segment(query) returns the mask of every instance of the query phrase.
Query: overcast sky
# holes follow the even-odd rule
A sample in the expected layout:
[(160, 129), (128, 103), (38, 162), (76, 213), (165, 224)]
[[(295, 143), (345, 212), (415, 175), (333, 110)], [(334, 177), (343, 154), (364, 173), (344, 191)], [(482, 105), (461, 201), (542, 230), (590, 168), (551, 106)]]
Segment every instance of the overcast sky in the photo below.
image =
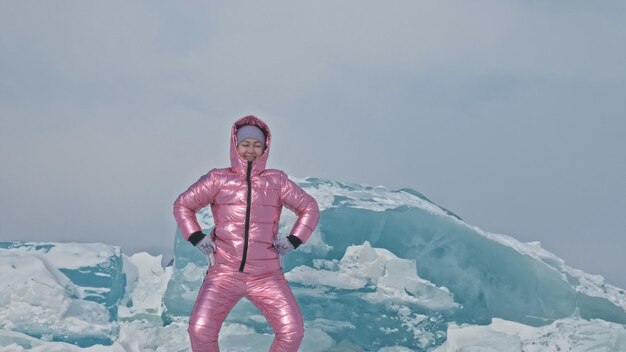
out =
[(256, 114), (268, 123), (274, 135), (268, 167), (279, 168), (296, 177), (313, 176), (354, 183), (414, 189), (486, 231), (507, 234), (523, 241), (537, 241), (575, 267), (606, 277), (609, 283), (626, 288), (626, 113), (626, 3), (619, 1), (556, 1), (228, 1), (0, 1), (0, 240), (104, 242), (121, 246), (127, 254), (145, 250), (170, 256), (175, 232), (172, 204), (177, 195), (211, 168), (229, 166), (228, 145), (230, 124), (243, 115)]

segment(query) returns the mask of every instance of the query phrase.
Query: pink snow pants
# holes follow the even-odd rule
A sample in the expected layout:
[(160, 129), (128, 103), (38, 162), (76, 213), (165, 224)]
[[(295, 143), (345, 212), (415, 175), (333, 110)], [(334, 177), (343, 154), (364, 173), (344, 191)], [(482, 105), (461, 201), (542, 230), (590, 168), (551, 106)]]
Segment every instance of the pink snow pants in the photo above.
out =
[(218, 335), (223, 322), (235, 304), (243, 297), (249, 299), (260, 311), (268, 321), (275, 333), (275, 337), (269, 352), (297, 352), (303, 338), (304, 332), (302, 315), (292, 292), (282, 271), (278, 270), (266, 274), (254, 275), (237, 271), (218, 269), (214, 266), (207, 274), (201, 287), (190, 318), (188, 331), (190, 336), (192, 352), (219, 352)]

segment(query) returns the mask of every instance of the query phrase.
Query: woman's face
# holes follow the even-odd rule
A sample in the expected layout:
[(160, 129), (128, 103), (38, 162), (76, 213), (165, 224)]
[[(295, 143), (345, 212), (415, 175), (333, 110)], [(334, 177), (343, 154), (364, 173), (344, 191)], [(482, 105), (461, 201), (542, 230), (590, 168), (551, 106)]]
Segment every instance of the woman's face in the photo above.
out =
[(264, 147), (262, 142), (252, 138), (248, 138), (240, 142), (237, 147), (237, 152), (240, 156), (246, 160), (251, 161), (257, 160), (263, 153)]

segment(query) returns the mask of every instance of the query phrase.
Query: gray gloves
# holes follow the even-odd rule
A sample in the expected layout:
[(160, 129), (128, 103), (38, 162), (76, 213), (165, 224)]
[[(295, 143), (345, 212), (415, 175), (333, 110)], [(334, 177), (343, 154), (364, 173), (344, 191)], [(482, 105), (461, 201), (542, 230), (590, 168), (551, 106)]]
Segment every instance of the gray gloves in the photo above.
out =
[(217, 245), (213, 242), (209, 236), (205, 236), (203, 239), (198, 242), (195, 246), (207, 256), (207, 257), (209, 268), (213, 267), (215, 264), (215, 258), (214, 253), (217, 249)]
[(277, 251), (279, 255), (280, 265), (284, 269), (283, 260), (284, 255), (292, 251), (300, 246), (302, 242), (298, 237), (293, 235), (290, 235), (286, 237), (282, 237), (278, 238), (273, 241), (273, 245)]
[(273, 245), (278, 252), (278, 254), (282, 256), (290, 252), (290, 251), (294, 250), (294, 247), (287, 237), (282, 237), (278, 238), (273, 241)]
[[(208, 263), (209, 269), (216, 265), (215, 254), (217, 247), (214, 241), (212, 241), (211, 236), (206, 236), (200, 231), (192, 234), (189, 238), (190, 242), (202, 252), (206, 255)], [(273, 245), (278, 252), (281, 265), (283, 268), (282, 262), (283, 256), (298, 247), (303, 242), (296, 236), (290, 235), (286, 237), (281, 237), (273, 240)]]

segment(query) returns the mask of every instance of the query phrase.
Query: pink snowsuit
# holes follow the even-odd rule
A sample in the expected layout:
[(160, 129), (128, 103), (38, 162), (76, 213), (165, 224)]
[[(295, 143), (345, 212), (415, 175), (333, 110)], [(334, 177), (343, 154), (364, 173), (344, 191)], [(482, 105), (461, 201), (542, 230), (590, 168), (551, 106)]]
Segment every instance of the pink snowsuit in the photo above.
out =
[[(236, 121), (232, 126), (230, 151), (231, 167), (211, 170), (177, 198), (174, 204), (174, 216), (183, 235), (187, 240), (202, 233), (195, 216), (198, 210), (210, 204), (215, 223), (211, 236), (218, 248), (215, 254), (216, 264), (207, 272), (195, 303), (189, 322), (189, 332), (193, 351), (218, 351), (218, 334), (224, 320), (234, 305), (243, 297), (248, 298), (262, 313), (273, 329), (276, 336), (269, 352), (296, 352), (301, 343), (304, 332), (302, 315), (280, 267), (279, 254), (271, 243), (277, 236), (281, 211), (284, 206), (296, 213), (298, 217), (290, 233), (305, 243), (315, 228), (319, 219), (319, 209), (315, 200), (279, 170), (265, 168), (271, 142), (271, 134), (267, 125), (255, 116), (247, 116)], [(266, 147), (261, 157), (253, 161), (247, 161), (237, 153), (236, 131), (240, 125), (254, 124), (265, 132)]]

